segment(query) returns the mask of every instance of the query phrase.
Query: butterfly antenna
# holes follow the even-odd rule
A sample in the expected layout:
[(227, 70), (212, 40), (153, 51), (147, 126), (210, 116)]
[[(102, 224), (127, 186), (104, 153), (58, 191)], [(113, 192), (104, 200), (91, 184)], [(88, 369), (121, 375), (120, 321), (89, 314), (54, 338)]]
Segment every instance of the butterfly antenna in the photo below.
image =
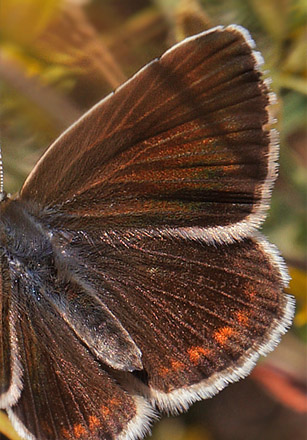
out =
[(6, 194), (4, 191), (4, 174), (3, 167), (2, 152), (1, 143), (0, 145), (0, 201), (1, 201), (6, 198)]

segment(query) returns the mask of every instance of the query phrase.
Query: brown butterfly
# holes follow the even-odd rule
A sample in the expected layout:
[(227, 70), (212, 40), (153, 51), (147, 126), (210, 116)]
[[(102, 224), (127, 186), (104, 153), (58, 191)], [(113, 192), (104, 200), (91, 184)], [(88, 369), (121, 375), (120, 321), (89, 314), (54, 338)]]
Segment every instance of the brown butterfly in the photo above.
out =
[(272, 96), (259, 71), (261, 60), (247, 31), (237, 26), (215, 28), (183, 41), (149, 64), (112, 94), (97, 104), (53, 143), (31, 173), (17, 196), (11, 199), (2, 190), (0, 209), (1, 288), (0, 353), (0, 407), (6, 410), (14, 426), (23, 438), (34, 440), (123, 440), (143, 438), (151, 421), (162, 411), (179, 412), (197, 400), (211, 397), (230, 383), (248, 375), (260, 354), (271, 351), (290, 324), (293, 313), (293, 300), (282, 292), (289, 278), (278, 252), (257, 230), (263, 222), (269, 205), (271, 188), (276, 176), (277, 143), (275, 133), (269, 129), (270, 118), (268, 109)]

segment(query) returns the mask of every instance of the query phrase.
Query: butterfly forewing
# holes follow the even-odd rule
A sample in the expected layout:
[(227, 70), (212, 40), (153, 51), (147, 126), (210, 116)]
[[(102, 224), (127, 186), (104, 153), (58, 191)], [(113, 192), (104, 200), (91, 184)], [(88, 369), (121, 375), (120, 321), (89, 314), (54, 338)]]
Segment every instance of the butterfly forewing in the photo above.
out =
[(219, 28), (184, 41), (147, 66), (114, 93), (97, 105), (53, 144), (26, 182), (21, 193), (22, 199), (37, 202), (40, 207), (56, 207), (56, 212), (61, 215), (61, 225), (69, 228), (76, 225), (81, 228), (120, 227), (196, 227), (208, 228), (233, 225), (244, 221), (244, 227), (237, 227), (237, 235), (242, 236), (262, 221), (269, 197), (265, 190), (272, 177), (269, 134), (264, 127), (268, 120), (268, 92), (258, 70), (258, 60), (245, 36), (237, 27)]

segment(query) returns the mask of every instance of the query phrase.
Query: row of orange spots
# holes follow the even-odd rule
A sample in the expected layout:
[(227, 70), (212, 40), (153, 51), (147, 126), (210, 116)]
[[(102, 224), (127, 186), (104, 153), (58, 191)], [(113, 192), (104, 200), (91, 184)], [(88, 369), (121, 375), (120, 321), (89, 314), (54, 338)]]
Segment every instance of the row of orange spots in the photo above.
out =
[(108, 402), (108, 406), (101, 405), (100, 411), (103, 417), (107, 417), (111, 412), (112, 407), (115, 407), (120, 405), (121, 403), (119, 399), (115, 397), (114, 397)]
[(208, 357), (210, 353), (210, 350), (199, 346), (194, 346), (187, 350), (190, 361), (195, 365), (199, 364), (201, 358), (205, 356), (206, 357)]
[(109, 415), (111, 411), (111, 408), (115, 406), (119, 406), (121, 402), (117, 398), (113, 397), (108, 403), (108, 406), (101, 406), (100, 411), (103, 417), (105, 417)]
[[(190, 362), (191, 362), (195, 365), (199, 364), (202, 357), (207, 357), (210, 355), (211, 351), (200, 346), (193, 346), (187, 350)], [(178, 360), (172, 359), (171, 362), (171, 368), (163, 367), (160, 368), (160, 372), (161, 376), (167, 376), (168, 374), (176, 372), (184, 369), (184, 364)]]
[(226, 345), (229, 339), (235, 332), (235, 331), (233, 328), (229, 327), (224, 327), (222, 328), (221, 328), (215, 332), (214, 331), (213, 337), (219, 344), (223, 346)]
[[(78, 439), (82, 437), (85, 438), (84, 436), (88, 433), (88, 430), (84, 428), (85, 427), (80, 424), (76, 424), (73, 426), (73, 430), (74, 438)], [(64, 428), (62, 431), (63, 436), (68, 439), (71, 439), (71, 436), (68, 430)]]
[[(110, 414), (111, 410), (110, 408), (116, 406), (120, 405), (120, 401), (116, 398), (112, 398), (109, 402), (109, 407), (104, 405), (100, 407), (100, 412), (103, 417), (107, 417)], [(85, 438), (85, 435), (88, 434), (88, 430), (83, 426), (80, 424), (75, 424), (73, 427), (73, 432), (74, 436), (76, 439)], [(92, 433), (94, 431), (101, 426), (101, 421), (95, 415), (91, 415), (89, 418), (89, 428)], [(72, 437), (67, 429), (62, 429), (62, 433), (65, 438), (69, 439)]]
[[(85, 438), (84, 436), (88, 433), (88, 430), (84, 428), (85, 427), (80, 424), (76, 424), (73, 426), (73, 430), (74, 438), (79, 439), (82, 437)], [(62, 433), (65, 438), (70, 439), (71, 439), (71, 436), (68, 430), (66, 429), (62, 429)], [(99, 424), (99, 420), (95, 418), (97, 421)], [(90, 425), (91, 423), (91, 416), (90, 418)], [(94, 417), (93, 415), (92, 417)], [(96, 426), (98, 426), (97, 424)]]
[[(193, 346), (187, 350), (188, 355), (190, 362), (194, 364), (194, 365), (198, 365), (200, 363), (200, 359), (203, 357), (207, 357), (210, 355), (211, 351), (200, 346)], [(176, 359), (172, 359), (171, 362), (171, 368), (163, 367), (161, 367), (159, 371), (161, 376), (167, 376), (168, 374), (176, 372), (184, 369), (184, 364)]]
[(171, 359), (171, 368), (163, 367), (161, 367), (159, 371), (161, 376), (164, 377), (168, 375), (169, 373), (173, 373), (183, 369), (184, 368), (184, 364), (181, 362), (175, 359)]

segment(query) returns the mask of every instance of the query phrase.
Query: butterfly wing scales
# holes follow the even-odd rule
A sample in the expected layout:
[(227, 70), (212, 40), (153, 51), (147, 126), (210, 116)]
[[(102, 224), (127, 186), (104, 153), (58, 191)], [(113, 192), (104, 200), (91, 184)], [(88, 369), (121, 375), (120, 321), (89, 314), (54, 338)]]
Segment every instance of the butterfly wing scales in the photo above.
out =
[(238, 28), (230, 27), (225, 29), (219, 28), (184, 41), (147, 66), (110, 96), (98, 104), (53, 144), (26, 181), (21, 193), (21, 199), (37, 203), (41, 207), (54, 208), (68, 228), (78, 221), (89, 230), (97, 224), (114, 227), (183, 227), (223, 227), (245, 222), (236, 232), (239, 237), (247, 234), (247, 223), (253, 228), (261, 222), (268, 202), (268, 193), (264, 190), (273, 178), (270, 140), (269, 132), (265, 128), (268, 118), (269, 93), (258, 71), (257, 60), (246, 37)]
[[(23, 387), (21, 397), (15, 405), (8, 409), (8, 413), (17, 431), (36, 440), (71, 440), (75, 439), (86, 440), (115, 440), (125, 433), (128, 426), (136, 435), (139, 423), (142, 414), (143, 431), (146, 431), (146, 409), (146, 404), (140, 397), (138, 402), (134, 397), (127, 394), (101, 366), (88, 350), (81, 343), (72, 330), (52, 308), (52, 304), (45, 301), (47, 293), (40, 303), (28, 301), (23, 303), (24, 294), (30, 286), (23, 285), (20, 294), (19, 312), (20, 318), (15, 327), (21, 354), (23, 375)], [(147, 415), (151, 413), (148, 409)]]
[(17, 315), (16, 298), (13, 293), (11, 283), (9, 267), (8, 261), (5, 255), (1, 255), (0, 260), (0, 408), (4, 408), (16, 402), (20, 395), (22, 386), (21, 379), (21, 371), (19, 357), (19, 351), (16, 342), (15, 331), (14, 327), (17, 319)]
[[(198, 389), (188, 395), (191, 401), (198, 395), (209, 396), (215, 393), (229, 381), (244, 377), (250, 370), (259, 354), (269, 351), (291, 321), (292, 307), (290, 299), (282, 292), (288, 276), (274, 251), (261, 236), (238, 243), (221, 246), (207, 245), (199, 241), (172, 237), (155, 238), (138, 231), (123, 233), (113, 232), (95, 237), (75, 233), (74, 250), (68, 249), (70, 261), (76, 260), (76, 267), (70, 266), (69, 270), (76, 274), (81, 284), (86, 280), (91, 289), (100, 290), (103, 301), (116, 316), (141, 350), (146, 382), (150, 390), (149, 394), (155, 396), (161, 405), (171, 409), (179, 408), (182, 403), (171, 396), (178, 391), (188, 389), (194, 386)], [(90, 252), (93, 246), (97, 249), (95, 254)], [(202, 382), (204, 387), (196, 386)]]

